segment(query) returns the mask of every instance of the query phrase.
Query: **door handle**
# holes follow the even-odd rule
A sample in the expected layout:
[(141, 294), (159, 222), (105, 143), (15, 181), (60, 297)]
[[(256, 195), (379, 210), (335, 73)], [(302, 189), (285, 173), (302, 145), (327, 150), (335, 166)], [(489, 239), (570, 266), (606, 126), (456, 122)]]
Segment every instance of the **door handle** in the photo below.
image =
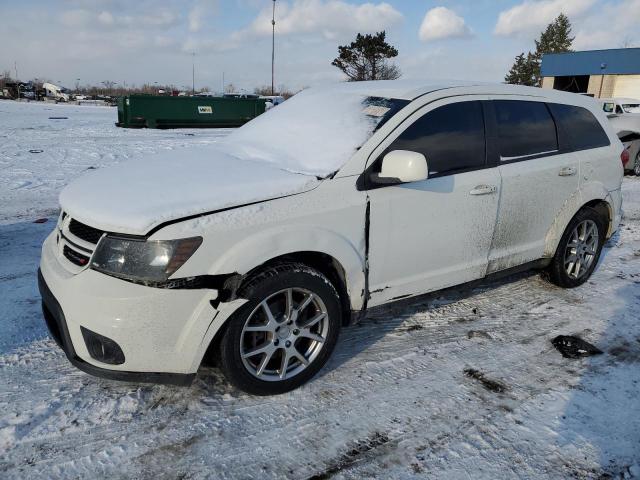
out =
[(468, 193), (470, 193), (470, 195), (483, 195), (492, 194), (496, 192), (497, 191), (497, 187), (493, 185), (478, 185)]
[(577, 173), (577, 169), (574, 167), (565, 167), (561, 169), (558, 174), (560, 176), (571, 176), (576, 174)]

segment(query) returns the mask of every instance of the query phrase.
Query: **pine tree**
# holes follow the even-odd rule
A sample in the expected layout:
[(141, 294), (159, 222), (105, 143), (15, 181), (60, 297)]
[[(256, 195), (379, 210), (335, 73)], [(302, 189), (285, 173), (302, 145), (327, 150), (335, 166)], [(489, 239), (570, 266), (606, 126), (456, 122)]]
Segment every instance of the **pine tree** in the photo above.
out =
[(561, 13), (555, 20), (546, 27), (545, 31), (540, 34), (540, 38), (535, 41), (536, 48), (533, 53), (529, 52), (525, 57), (524, 53), (517, 56), (513, 65), (505, 78), (506, 83), (534, 86), (539, 86), (541, 81), (540, 71), (540, 67), (543, 54), (548, 53), (556, 53), (572, 51), (571, 49), (572, 43), (575, 37), (571, 37), (571, 24), (567, 16)]
[(331, 64), (344, 72), (348, 76), (348, 81), (379, 80), (398, 79), (402, 74), (396, 65), (387, 63), (387, 59), (398, 56), (398, 50), (386, 42), (386, 32), (382, 31), (374, 35), (370, 34), (363, 35), (358, 33), (355, 41), (349, 45), (339, 46), (339, 55)]
[(505, 77), (505, 82), (509, 84), (523, 85), (524, 84), (522, 76), (522, 71), (523, 73), (525, 67), (525, 63), (524, 52), (523, 52), (516, 57), (513, 65), (508, 73)]

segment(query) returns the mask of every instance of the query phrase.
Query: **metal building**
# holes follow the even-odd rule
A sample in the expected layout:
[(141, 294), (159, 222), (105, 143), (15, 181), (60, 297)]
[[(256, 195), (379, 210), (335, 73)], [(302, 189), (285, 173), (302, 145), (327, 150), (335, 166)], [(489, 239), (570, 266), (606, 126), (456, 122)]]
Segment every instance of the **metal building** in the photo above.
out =
[(640, 48), (615, 49), (569, 52), (543, 55), (541, 67), (542, 87), (592, 95), (597, 98), (625, 97), (630, 98), (640, 98)]

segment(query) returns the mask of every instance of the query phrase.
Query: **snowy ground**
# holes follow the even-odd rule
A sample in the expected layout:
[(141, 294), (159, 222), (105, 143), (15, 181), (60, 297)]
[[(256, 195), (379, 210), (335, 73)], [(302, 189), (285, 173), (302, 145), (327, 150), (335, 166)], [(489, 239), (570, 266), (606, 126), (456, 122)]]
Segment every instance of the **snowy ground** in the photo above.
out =
[[(345, 329), (332, 360), (316, 379), (295, 392), (271, 398), (250, 397), (228, 387), (216, 370), (203, 369), (191, 389), (123, 384), (90, 377), (71, 366), (47, 335), (41, 316), (35, 278), (40, 244), (54, 223), (31, 223), (34, 218), (55, 209), (55, 192), (84, 168), (122, 160), (159, 148), (180, 148), (185, 144), (215, 141), (216, 131), (195, 131), (195, 137), (185, 136), (185, 131), (116, 131), (112, 126), (114, 111), (47, 106), (79, 117), (69, 128), (56, 125), (28, 134), (29, 115), (37, 125), (49, 126), (48, 119), (36, 112), (37, 107), (0, 103), (0, 111), (12, 110), (12, 120), (0, 114), (0, 214), (4, 219), (0, 234), (0, 478), (42, 478), (375, 478), (640, 478), (640, 179), (627, 177), (624, 183), (625, 217), (620, 231), (607, 245), (601, 264), (589, 284), (575, 290), (559, 290), (532, 273), (466, 290), (454, 289), (370, 313), (362, 323)], [(549, 342), (558, 334), (576, 334), (600, 347), (605, 354), (580, 360), (564, 359)], [(465, 369), (474, 368), (504, 388), (500, 394), (464, 374)], [(42, 148), (46, 153), (29, 155), (31, 148)]]
[(62, 187), (88, 169), (97, 168), (150, 153), (187, 146), (210, 144), (228, 133), (228, 129), (149, 130), (125, 129), (115, 127), (117, 108), (35, 103), (22, 103), (0, 100), (0, 223), (10, 223), (18, 218), (26, 218), (53, 213), (57, 207), (57, 197)]

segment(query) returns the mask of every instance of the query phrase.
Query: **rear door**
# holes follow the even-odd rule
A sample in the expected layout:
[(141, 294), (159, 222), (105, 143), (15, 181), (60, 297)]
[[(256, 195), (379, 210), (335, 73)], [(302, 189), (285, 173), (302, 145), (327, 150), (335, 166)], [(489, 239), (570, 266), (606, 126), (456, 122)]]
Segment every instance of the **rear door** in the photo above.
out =
[(497, 159), (501, 182), (501, 193), (496, 228), (489, 256), (488, 273), (499, 271), (541, 258), (544, 252), (546, 236), (556, 216), (569, 198), (579, 193), (579, 159), (570, 150), (546, 103), (527, 97), (494, 98), (492, 103), (494, 115), (492, 134), (497, 145)]

